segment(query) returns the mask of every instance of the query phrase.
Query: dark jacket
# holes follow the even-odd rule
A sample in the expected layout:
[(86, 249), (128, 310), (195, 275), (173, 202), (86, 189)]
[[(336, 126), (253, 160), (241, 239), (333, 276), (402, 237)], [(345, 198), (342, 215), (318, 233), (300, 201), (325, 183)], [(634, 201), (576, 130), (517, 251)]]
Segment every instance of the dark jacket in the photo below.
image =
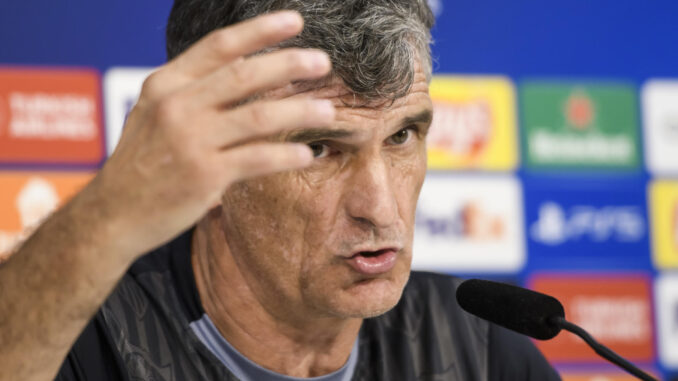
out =
[[(196, 336), (188, 325), (203, 315), (190, 263), (191, 230), (168, 244), (140, 258), (130, 269), (76, 342), (62, 366), (56, 380), (131, 381), (237, 380)], [(556, 380), (560, 378), (528, 339), (465, 313), (457, 304), (453, 294), (461, 280), (453, 277), (429, 273), (413, 272), (400, 301), (394, 309), (378, 317), (364, 320), (359, 336), (359, 357), (353, 381), (381, 381), (418, 380), (435, 381)]]

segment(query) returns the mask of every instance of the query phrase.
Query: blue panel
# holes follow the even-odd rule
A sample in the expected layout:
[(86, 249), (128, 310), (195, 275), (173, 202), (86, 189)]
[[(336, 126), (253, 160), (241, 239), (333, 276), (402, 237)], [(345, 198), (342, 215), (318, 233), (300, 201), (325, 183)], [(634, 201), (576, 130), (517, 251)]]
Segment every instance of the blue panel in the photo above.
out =
[(574, 269), (585, 270), (602, 269), (620, 269), (635, 270), (650, 267), (649, 250), (649, 226), (647, 215), (645, 187), (643, 183), (621, 180), (572, 180), (559, 182), (539, 180), (524, 181), (526, 234), (530, 266), (534, 268), (562, 270)]
[(641, 80), (649, 76), (669, 76), (678, 74), (678, 33), (676, 19), (678, 12), (678, 2), (672, 1), (607, 0), (541, 1), (460, 0), (456, 1), (443, 1), (443, 9), (435, 29), (436, 44), (435, 52), (438, 57), (438, 70), (444, 72), (479, 73), (502, 73), (517, 77), (528, 75), (559, 75), (633, 78)]

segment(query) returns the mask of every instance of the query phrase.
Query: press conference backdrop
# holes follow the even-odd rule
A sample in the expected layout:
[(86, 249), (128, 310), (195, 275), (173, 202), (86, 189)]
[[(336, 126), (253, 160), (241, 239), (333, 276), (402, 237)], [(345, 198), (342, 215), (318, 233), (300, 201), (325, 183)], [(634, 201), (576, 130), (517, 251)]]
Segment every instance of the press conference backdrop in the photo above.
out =
[[(611, 348), (663, 379), (675, 378), (678, 371), (678, 2), (627, 0), (563, 1), (431, 0), (437, 19), (434, 35), (435, 77), (430, 87), (436, 113), (429, 139), (429, 173), (417, 211), (414, 266), (423, 269), (504, 280), (550, 293), (563, 301), (569, 319), (582, 326)], [(23, 0), (0, 3), (0, 253), (7, 253), (43, 218), (84, 185), (115, 147), (127, 112), (134, 105), (142, 81), (152, 68), (164, 62), (164, 26), (171, 4), (169, 0), (100, 2), (80, 0), (53, 1)], [(610, 368), (576, 338), (563, 333), (555, 340), (538, 344), (567, 380), (631, 380), (629, 376)]]

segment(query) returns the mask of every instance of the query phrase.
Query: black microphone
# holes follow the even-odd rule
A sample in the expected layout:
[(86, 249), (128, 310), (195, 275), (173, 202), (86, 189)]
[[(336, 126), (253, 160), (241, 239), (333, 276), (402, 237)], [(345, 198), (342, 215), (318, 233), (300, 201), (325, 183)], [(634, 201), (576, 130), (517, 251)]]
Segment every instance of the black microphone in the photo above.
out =
[(503, 327), (540, 340), (547, 340), (553, 338), (563, 329), (572, 332), (584, 340), (597, 354), (627, 371), (642, 380), (653, 381), (657, 380), (641, 370), (608, 348), (598, 342), (582, 328), (566, 320), (563, 306), (558, 300), (548, 295), (508, 284), (476, 279), (472, 279), (463, 282), (456, 291), (456, 298), (459, 304), (465, 311)]

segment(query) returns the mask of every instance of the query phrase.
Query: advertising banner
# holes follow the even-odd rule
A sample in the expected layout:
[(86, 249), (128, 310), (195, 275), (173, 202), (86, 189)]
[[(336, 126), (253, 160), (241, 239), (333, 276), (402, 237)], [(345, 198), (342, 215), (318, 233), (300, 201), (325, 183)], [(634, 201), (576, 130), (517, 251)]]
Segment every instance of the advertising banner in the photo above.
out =
[(538, 267), (582, 269), (587, 268), (622, 268), (632, 269), (651, 266), (648, 255), (649, 245), (645, 190), (642, 184), (621, 181), (595, 182), (589, 179), (572, 179), (568, 181), (525, 181), (524, 186), (525, 191), (528, 250), (532, 263)]
[(92, 70), (62, 69), (0, 68), (0, 164), (70, 164), (92, 166), (98, 165), (103, 158), (103, 130), (101, 122), (101, 106), (100, 83), (98, 74)]
[(655, 266), (660, 269), (674, 269), (678, 268), (678, 181), (656, 181), (651, 184), (649, 193), (650, 199), (650, 207), (652, 226), (652, 255)]
[(78, 191), (94, 176), (91, 172), (0, 172), (0, 263), (6, 257), (15, 245), (25, 238), (41, 221), (55, 210), (60, 205)]
[[(563, 381), (637, 381), (638, 378), (622, 370), (617, 371), (602, 371), (598, 372), (594, 371), (590, 371), (560, 372), (560, 375)], [(643, 371), (656, 378), (658, 377), (656, 372), (649, 371), (641, 368)]]
[(418, 205), (416, 217), (413, 263), (414, 268), (438, 271), (463, 272), (510, 272), (520, 270), (525, 262), (521, 192), (520, 183), (512, 176), (446, 176), (433, 174), (428, 177), (423, 187)]
[(640, 165), (637, 104), (635, 91), (633, 87), (621, 84), (551, 82), (540, 81), (528, 81), (520, 87), (525, 162), (526, 166), (533, 169), (550, 169), (561, 168), (584, 169), (598, 168), (624, 170), (638, 169)]
[(518, 162), (515, 92), (512, 82), (506, 77), (435, 76), (430, 85), (430, 93), (434, 108), (434, 115), (427, 139), (429, 168), (434, 169), (514, 170)]
[[(642, 274), (556, 274), (540, 273), (530, 279), (529, 286), (533, 289), (555, 297), (563, 304), (567, 320), (582, 327), (597, 340), (622, 356), (637, 362), (651, 362), (654, 358), (654, 340), (650, 282), (649, 277)], [(556, 338), (546, 341), (537, 341), (538, 347), (551, 362), (583, 362), (604, 363), (608, 362), (599, 356), (579, 337), (563, 330)]]
[(645, 140), (645, 153), (648, 170), (658, 176), (678, 175), (678, 80), (649, 80), (643, 87), (642, 92), (643, 126)]
[(121, 135), (123, 127), (128, 114), (136, 103), (138, 99), (144, 81), (152, 71), (152, 68), (114, 67), (105, 72), (103, 84), (105, 98), (106, 120), (106, 153), (110, 156), (116, 147)]
[(678, 274), (667, 273), (659, 275), (655, 282), (655, 299), (658, 336), (659, 356), (662, 363), (665, 367), (678, 370)]

